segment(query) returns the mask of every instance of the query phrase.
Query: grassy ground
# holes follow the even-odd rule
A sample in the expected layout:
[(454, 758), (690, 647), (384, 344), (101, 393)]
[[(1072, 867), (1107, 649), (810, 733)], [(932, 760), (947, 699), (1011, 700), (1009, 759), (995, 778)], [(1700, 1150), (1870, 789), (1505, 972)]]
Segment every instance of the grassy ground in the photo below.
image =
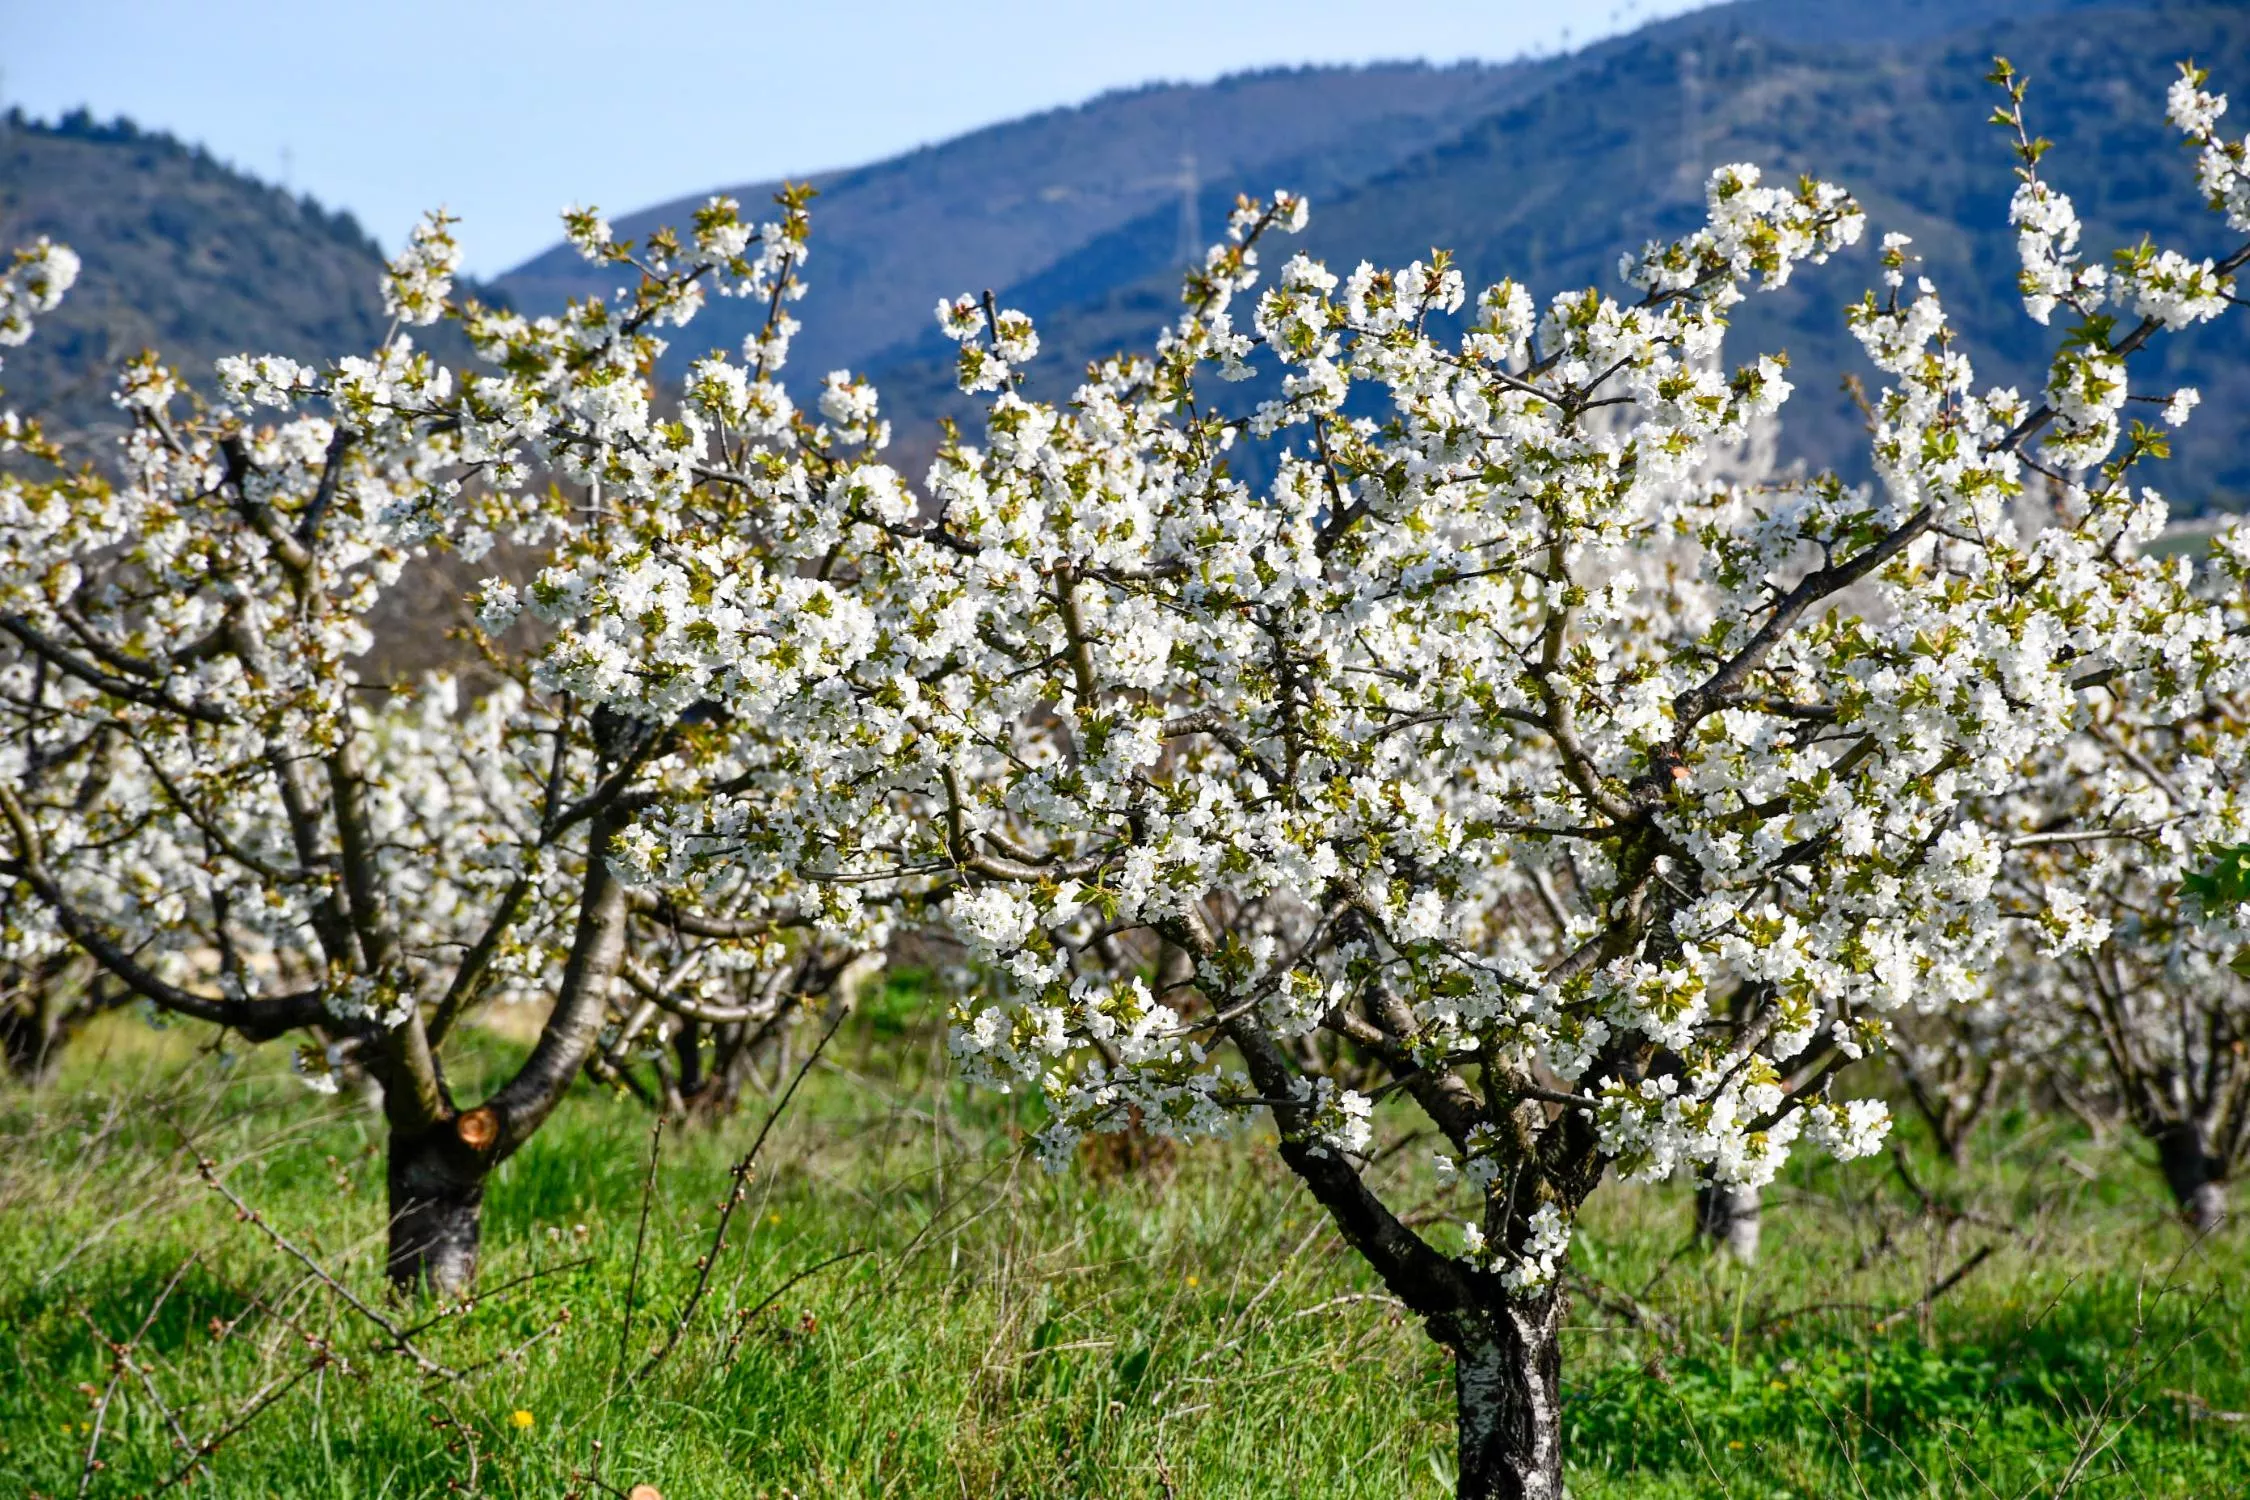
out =
[[(277, 1049), (220, 1055), (122, 1017), (86, 1039), (56, 1086), (0, 1096), (0, 1495), (150, 1494), (180, 1467), (169, 1424), (198, 1439), (240, 1423), (192, 1489), (243, 1497), (618, 1494), (647, 1483), (666, 1496), (1398, 1497), (1449, 1494), (1451, 1395), (1447, 1361), (1346, 1252), (1267, 1155), (1244, 1144), (1049, 1178), (1023, 1160), (1017, 1102), (947, 1083), (939, 1045), (874, 1006), (841, 1033), (769, 1143), (705, 1302), (667, 1363), (639, 1383), (622, 1382), (676, 1324), (728, 1177), (763, 1113), (666, 1139), (648, 1195), (648, 1118), (611, 1100), (578, 1097), (498, 1176), (487, 1207), (484, 1300), (413, 1339), (461, 1379), (422, 1378), (367, 1321), (195, 1176), (184, 1135), (264, 1219), (394, 1324), (429, 1316), (380, 1296), (381, 1131), (364, 1104), (305, 1094)], [(1796, 1175), (1768, 1201), (1766, 1261), (1751, 1275), (1682, 1246), (1689, 1208), (1680, 1188), (1604, 1188), (1573, 1252), (1581, 1283), (1565, 1351), (1573, 1496), (2230, 1496), (2250, 1493), (2247, 1237), (2194, 1245), (2165, 1218), (2155, 1175), (2128, 1153), (2047, 1121), (2009, 1121), (1973, 1177), (1914, 1154), (1907, 1178), (1883, 1161)], [(95, 1332), (123, 1340), (145, 1323), (132, 1370), (118, 1377)], [(1925, 1310), (1917, 1298), (1990, 1245), (1990, 1254)], [(1385, 1169), (1416, 1199), (1419, 1146)], [(84, 1471), (98, 1415), (100, 1470)]]

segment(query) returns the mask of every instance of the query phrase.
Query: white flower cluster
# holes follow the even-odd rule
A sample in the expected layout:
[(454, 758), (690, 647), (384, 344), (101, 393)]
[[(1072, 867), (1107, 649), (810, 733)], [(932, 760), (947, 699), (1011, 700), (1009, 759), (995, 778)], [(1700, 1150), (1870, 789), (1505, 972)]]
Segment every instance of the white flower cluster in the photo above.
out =
[(1528, 1215), (1526, 1237), (1521, 1246), (1496, 1251), (1479, 1225), (1472, 1223), (1463, 1226), (1467, 1257), (1472, 1264), (1496, 1268), (1501, 1286), (1519, 1296), (1538, 1292), (1553, 1283), (1572, 1237), (1569, 1221), (1559, 1206), (1548, 1202)]
[(404, 325), (427, 326), (442, 317), (462, 255), (452, 231), (456, 218), (440, 211), (425, 215), (410, 234), (407, 246), (388, 264), (384, 286), (385, 311)]
[(318, 371), (282, 356), (224, 356), (216, 362), (215, 370), (221, 389), (229, 399), (249, 406), (290, 407), (315, 387), (319, 377)]
[(2081, 264), (2076, 250), (2082, 229), (2070, 198), (2036, 177), (2020, 184), (2010, 205), (2009, 220), (2018, 233), (2018, 253), (2022, 266), (2018, 285), (2028, 314), (2038, 323), (2046, 325), (2058, 303), (2067, 302), (2083, 315), (2097, 311), (2106, 296), (2107, 277), (2103, 267)]
[(2167, 96), (2167, 117), (2198, 149), (2197, 180), (2210, 208), (2224, 215), (2229, 227), (2239, 232), (2250, 231), (2250, 137), (2229, 142), (2219, 131), (2218, 122), (2227, 110), (2227, 97), (2205, 91), (2206, 71), (2184, 63)]
[(1868, 1156), (1880, 1149), (1891, 1124), (1888, 1108), (1881, 1100), (1853, 1099), (1839, 1106), (1823, 1102), (1810, 1106), (1805, 1112), (1805, 1134), (1807, 1139), (1827, 1150), (1839, 1160), (1847, 1161)]
[(1016, 309), (1001, 310), (968, 295), (938, 303), (937, 317), (941, 331), (961, 345), (957, 361), (957, 377), (960, 388), (970, 394), (998, 392), (1011, 388), (1020, 377), (1020, 368), (1036, 356), (1040, 343), (1031, 319)]
[(82, 264), (74, 251), (43, 236), (34, 243), (16, 250), (5, 273), (0, 275), (0, 349), (23, 346), (33, 335), (36, 319), (57, 307), (76, 279)]

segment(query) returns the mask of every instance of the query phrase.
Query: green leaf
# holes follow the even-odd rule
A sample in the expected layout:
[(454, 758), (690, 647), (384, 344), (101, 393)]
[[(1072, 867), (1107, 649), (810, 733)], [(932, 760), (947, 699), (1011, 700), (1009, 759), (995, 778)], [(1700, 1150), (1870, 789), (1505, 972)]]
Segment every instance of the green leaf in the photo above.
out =
[(2196, 901), (2207, 915), (2216, 915), (2227, 909), (2250, 903), (2250, 844), (2208, 848), (2203, 853), (2210, 862), (2204, 870), (2184, 876), (2179, 891), (2180, 899)]

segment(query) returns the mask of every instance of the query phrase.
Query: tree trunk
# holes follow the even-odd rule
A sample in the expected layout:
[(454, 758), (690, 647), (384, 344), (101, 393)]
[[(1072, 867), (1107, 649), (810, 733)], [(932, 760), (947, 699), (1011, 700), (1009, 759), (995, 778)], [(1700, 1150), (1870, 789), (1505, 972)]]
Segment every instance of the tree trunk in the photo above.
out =
[(2226, 1164), (2208, 1150), (2204, 1131), (2195, 1121), (2170, 1125), (2155, 1135), (2161, 1168), (2183, 1218), (2200, 1234), (2217, 1230), (2228, 1215)]
[(1697, 1237), (1712, 1244), (1746, 1267), (1756, 1263), (1760, 1240), (1762, 1196), (1760, 1188), (1703, 1183), (1698, 1185), (1695, 1203), (1695, 1224)]
[(1459, 1475), (1456, 1493), (1460, 1500), (1562, 1500), (1559, 1333), (1564, 1297), (1552, 1288), (1528, 1300), (1505, 1303), (1447, 1339), (1455, 1350)]
[(405, 1293), (424, 1288), (441, 1299), (456, 1299), (470, 1292), (476, 1276), (482, 1202), (488, 1165), (480, 1153), (465, 1143), (455, 1122), (446, 1122), (416, 1136), (393, 1134), (389, 1146), (387, 1181), (390, 1218), (386, 1269), (393, 1286)]
[(51, 1074), (60, 1049), (55, 1043), (46, 1007), (37, 997), (28, 996), (0, 1009), (0, 1061), (4, 1061), (6, 1074), (18, 1081), (35, 1086), (45, 1082)]
[(98, 987), (69, 972), (77, 959), (66, 955), (29, 970), (13, 970), (0, 979), (0, 1066), (15, 1080), (36, 1087), (51, 1080), (69, 1038), (116, 1000), (105, 999)]

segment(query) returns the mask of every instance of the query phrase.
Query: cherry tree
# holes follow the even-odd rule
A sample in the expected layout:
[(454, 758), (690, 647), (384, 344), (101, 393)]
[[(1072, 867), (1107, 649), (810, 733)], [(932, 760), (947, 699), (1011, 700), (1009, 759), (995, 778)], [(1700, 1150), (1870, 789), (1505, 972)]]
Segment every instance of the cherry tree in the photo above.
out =
[[(1969, 1145), (1977, 1128), (2004, 1099), (2028, 1080), (2032, 1062), (2063, 1042), (2050, 1009), (2025, 1004), (2021, 990), (2009, 995), (1903, 1015), (1896, 1022), (1886, 1058), (1935, 1145), (1956, 1168), (1969, 1162)], [(2013, 981), (2018, 974), (2012, 963), (2001, 970)]]
[[(2027, 1055), (2044, 1055), (2060, 1087), (2073, 1071), (2089, 1075), (2127, 1121), (2156, 1147), (2160, 1168), (2181, 1212), (2197, 1229), (2213, 1229), (2226, 1214), (2226, 1185), (2250, 1154), (2250, 991), (2241, 977), (2245, 888), (2237, 872), (2250, 817), (2243, 803), (2246, 734), (2240, 670), (2250, 541), (2233, 524), (2219, 532), (2201, 569), (2188, 557), (2138, 563), (2143, 576), (2167, 574), (2180, 597), (2144, 684), (2127, 684), (2107, 666), (2075, 678), (2086, 699), (2071, 732), (2032, 760), (1993, 820), (2008, 833), (2008, 902), (2023, 929), (1997, 979), (2019, 1013), (2063, 1028), (2056, 1046), (2019, 1034)], [(2021, 166), (2010, 220), (2018, 229), (2026, 310), (2043, 324), (2060, 309), (2072, 317), (2055, 369), (2056, 399), (2116, 417), (2132, 399), (2162, 407), (2160, 426), (2135, 421), (2120, 445), (2086, 443), (2067, 455), (2085, 482), (2055, 485), (2062, 527), (2098, 526), (2111, 533), (2106, 557), (2129, 556), (2158, 533), (2167, 515), (2160, 496), (2129, 484), (2136, 462), (2168, 455), (2167, 429), (2185, 425), (2200, 402), (2194, 389), (2130, 396), (2121, 359), (2158, 333), (2217, 318), (2233, 301), (2231, 276), (2250, 255), (2200, 261), (2146, 243), (2116, 252), (2109, 268), (2082, 261), (2071, 200), (2039, 175), (2044, 146), (2023, 125), (2023, 85), (2003, 63), (1995, 76), (2011, 93), (2001, 119), (2015, 131)], [(2217, 131), (2227, 100), (2206, 90), (2202, 72), (2186, 67), (2168, 94), (2168, 115), (2196, 151), (2198, 186), (2234, 232), (2250, 231), (2250, 181), (2244, 144)], [(2080, 597), (2112, 584), (2089, 572), (2075, 582)]]
[[(1266, 1111), (1284, 1162), (1455, 1362), (1463, 1496), (1560, 1493), (1560, 1268), (1580, 1209), (1603, 1180), (1691, 1173), (1754, 1188), (1801, 1143), (1848, 1159), (1876, 1149), (1887, 1112), (1837, 1086), (1903, 1008), (1973, 1001), (2005, 944), (1996, 885), (2008, 847), (1981, 810), (2083, 723), (2089, 691), (2171, 707), (2239, 679), (2237, 651), (2180, 569), (2135, 554), (2164, 508), (2153, 492), (2069, 480), (2119, 450), (2128, 358), (2160, 330), (2216, 314), (2248, 247), (2218, 262), (2144, 251), (2109, 286), (2131, 323), (2090, 322), (2060, 348), (2043, 392), (1980, 388), (1903, 236), (1883, 240), (1884, 281), (1847, 315), (1887, 387), (1875, 403), (1873, 491), (1822, 478), (1762, 490), (1678, 482), (1790, 391), (1778, 357), (1718, 365), (1730, 307), (1857, 240), (1863, 216), (1842, 189), (1728, 166), (1712, 174), (1703, 229), (1624, 257), (1629, 296), (1467, 288), (1448, 258), (1342, 274), (1295, 256), (1256, 298), (1263, 249), (1306, 219), (1299, 199), (1244, 202), (1152, 357), (1104, 362), (1063, 406), (1026, 398), (1018, 372), (1038, 346), (1031, 320), (984, 295), (942, 305), (965, 391), (985, 397), (982, 443), (948, 440), (919, 495), (873, 454), (847, 465), (776, 446), (710, 463), (696, 433), (617, 436), (653, 470), (759, 500), (752, 532), (715, 510), (646, 536), (629, 585), (582, 593), (545, 670), (653, 724), (713, 701), (791, 745), (797, 800), (695, 801), (636, 818), (614, 857), (633, 882), (685, 880), (750, 859), (861, 899), (887, 889), (969, 943), (980, 977), (955, 1000), (954, 1052), (968, 1073), (1045, 1098), (1041, 1153), (1060, 1165), (1083, 1133), (1139, 1127), (1196, 1138)], [(1387, 1196), (1374, 1139), (1417, 1117), (1439, 1132), (1469, 1212), (1451, 1241), (1408, 1225)], [(2033, 313), (2091, 293), (2066, 210), (2028, 140), (2018, 209)], [(2191, 82), (2172, 106), (2233, 229), (2250, 229), (2241, 150), (2210, 133), (2218, 104)], [(724, 427), (775, 403), (759, 372), (718, 356), (698, 366), (689, 402)], [(2055, 472), (2073, 497), (2060, 523), (2026, 536), (2008, 511), (2035, 470)], [(873, 394), (837, 375), (822, 400), (834, 423), (872, 422)], [(1686, 539), (1696, 562), (1686, 577), (1644, 564)], [(1229, 401), (1226, 383), (1263, 374), (1269, 398)]]
[[(467, 644), (483, 656), (475, 694), (453, 676), (370, 682), (356, 668), (386, 589), (449, 551), (473, 561), (503, 539), (553, 560), (533, 592), (550, 601), (622, 578), (601, 414), (648, 410), (652, 331), (710, 282), (772, 301), (767, 357), (778, 365), (804, 224), (793, 210), (760, 235), (714, 209), (660, 300), (611, 309), (598, 300), (536, 323), (448, 299), (456, 249), (443, 216), (425, 222), (387, 277), (394, 329), (379, 349), (317, 370), (274, 356), (221, 361), (222, 405), (205, 405), (150, 356), (130, 363), (117, 387), (132, 430), (100, 466), (64, 455), (11, 415), (4, 438), (21, 461), (0, 475), (0, 868), (12, 961), (36, 967), (71, 949), (156, 1012), (212, 1023), (254, 1041), (292, 1035), (308, 1082), (329, 1088), (347, 1067), (379, 1084), (388, 1129), (389, 1275), (456, 1295), (474, 1278), (481, 1199), (492, 1168), (530, 1140), (583, 1069), (614, 1079), (660, 1041), (685, 1058), (678, 1031), (780, 1021), (800, 994), (825, 991), (880, 938), (885, 914), (738, 864), (709, 878), (628, 889), (602, 854), (631, 818), (717, 795), (754, 802), (780, 754), (759, 725), (712, 707), (656, 725), (615, 713), (496, 639), (505, 583), (488, 587)], [(443, 1058), (473, 1008), (515, 1000), (549, 1007), (529, 1056), (481, 1101), (457, 1099)], [(11, 340), (67, 286), (74, 261), (45, 244), (19, 258), (0, 329)], [(413, 346), (411, 329), (456, 316), (493, 365), (460, 380)], [(666, 477), (634, 471), (630, 491), (646, 516)]]
[[(0, 943), (5, 945), (5, 957), (0, 959), (0, 1076), (37, 1087), (53, 1077), (71, 1040), (98, 1016), (124, 1002), (127, 992), (103, 982), (99, 969), (34, 913), (27, 920), (19, 902), (0, 892)], [(27, 780), (37, 780), (38, 767), (26, 766)]]
[[(1998, 976), (2033, 1023), (2043, 1008), (2057, 1036), (2037, 1053), (2057, 1082), (2101, 1101), (2155, 1147), (2159, 1169), (2181, 1215), (2200, 1232), (2216, 1229), (2228, 1213), (2227, 1188), (2250, 1158), (2250, 982), (2245, 981), (2241, 847), (2250, 837), (2250, 808), (2242, 803), (2250, 729), (2236, 692), (2215, 696), (2195, 715), (2162, 721), (2137, 711), (2132, 699), (2094, 703), (2083, 727), (2009, 803), (2016, 825), (2009, 883), (2026, 935)], [(2231, 528), (2217, 545), (2224, 572), (2240, 580), (2248, 540)]]
[[(101, 1008), (103, 998), (91, 987), (82, 957), (46, 923), (26, 917), (13, 891), (0, 893), (0, 1062), (11, 1076), (36, 1080), (48, 1074), (68, 1036)], [(75, 281), (81, 265), (73, 252), (44, 238), (16, 252), (0, 284), (0, 350), (21, 346), (33, 336), (37, 319), (57, 306)], [(0, 412), (0, 457), (21, 454), (26, 461), (50, 461), (55, 455), (36, 425), (10, 410)], [(39, 778), (44, 767), (36, 740), (0, 743), (0, 776), (27, 786)], [(0, 662), (0, 690), (17, 699), (35, 690), (23, 663)]]

